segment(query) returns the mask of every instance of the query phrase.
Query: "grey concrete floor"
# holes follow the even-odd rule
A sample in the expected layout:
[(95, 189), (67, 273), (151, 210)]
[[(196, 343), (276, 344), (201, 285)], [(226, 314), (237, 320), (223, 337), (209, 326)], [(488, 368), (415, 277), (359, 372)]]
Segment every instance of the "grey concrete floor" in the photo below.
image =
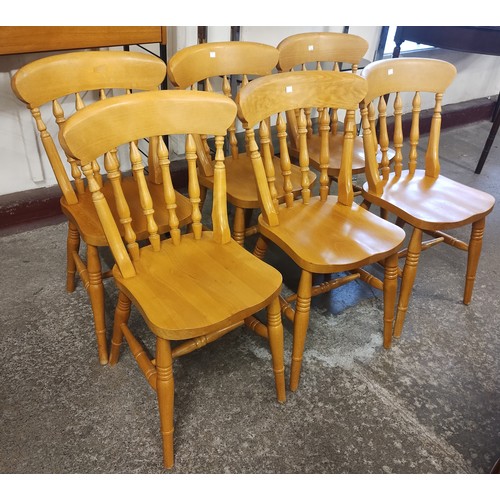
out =
[[(276, 403), (269, 351), (266, 341), (241, 328), (210, 345), (175, 362), (175, 467), (171, 473), (378, 474), (480, 474), (489, 472), (500, 453), (500, 400), (498, 386), (500, 370), (499, 255), (500, 219), (498, 208), (489, 216), (473, 300), (469, 307), (462, 304), (466, 254), (441, 244), (423, 253), (403, 335), (389, 351), (382, 348), (382, 303), (380, 295), (358, 281), (314, 299), (299, 391), (287, 392), (287, 403)], [(156, 396), (144, 380), (126, 344), (116, 367), (98, 365), (89, 303), (80, 282), (72, 295), (65, 292), (64, 273), (66, 224), (62, 223), (1, 236), (0, 339), (0, 473), (164, 473)], [(500, 155), (498, 138), (481, 175), (472, 173), (489, 129), (489, 122), (443, 131), (441, 152), (443, 174), (497, 196), (500, 192)], [(293, 287), (299, 274), (287, 258), (275, 251), (269, 257), (282, 270), (286, 287)], [(131, 327), (150, 350), (155, 341), (137, 312), (132, 312)], [(110, 324), (117, 294), (111, 280), (106, 281), (106, 303)], [(291, 348), (291, 325), (285, 320), (285, 354), (287, 379)], [(457, 236), (467, 238), (469, 229), (456, 231)]]

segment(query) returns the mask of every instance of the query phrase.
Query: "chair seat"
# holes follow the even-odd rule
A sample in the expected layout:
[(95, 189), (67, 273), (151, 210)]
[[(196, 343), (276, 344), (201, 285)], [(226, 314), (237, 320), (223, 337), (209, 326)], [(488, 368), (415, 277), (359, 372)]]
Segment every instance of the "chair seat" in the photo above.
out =
[[(330, 158), (328, 172), (328, 177), (338, 177), (340, 169), (343, 139), (343, 134), (340, 133), (330, 137), (329, 148)], [(365, 170), (365, 158), (363, 146), (363, 138), (357, 135), (354, 139), (354, 143), (352, 165), (352, 174), (355, 175), (363, 174)], [(320, 136), (314, 135), (308, 139), (308, 149), (311, 165), (319, 169), (320, 147)], [(290, 147), (289, 151), (293, 158), (298, 158), (299, 153), (297, 149)], [(395, 151), (389, 148), (388, 153), (389, 162), (395, 157)], [(382, 155), (379, 148), (377, 155), (377, 161), (379, 165), (382, 159)]]
[(298, 199), (291, 208), (280, 207), (279, 225), (272, 227), (265, 223), (262, 216), (259, 217), (259, 231), (267, 238), (272, 241), (293, 258), (301, 268), (314, 273), (330, 273), (348, 270), (382, 260), (396, 250), (403, 242), (405, 234), (402, 229), (355, 204), (349, 207), (337, 203), (337, 197), (330, 195), (324, 203), (318, 197), (311, 199), (310, 204), (306, 206)]
[[(96, 246), (107, 246), (108, 244), (94, 206), (91, 193), (87, 190), (85, 193), (78, 195), (79, 202), (75, 205), (68, 205), (65, 200), (61, 197), (61, 207), (66, 216), (76, 225), (84, 241), (89, 244)], [(137, 236), (137, 240), (145, 240), (148, 236), (146, 219), (143, 214), (135, 180), (131, 176), (122, 178), (122, 186), (126, 199), (136, 201), (129, 206), (132, 219), (132, 226)], [(163, 185), (155, 184), (148, 182), (150, 192), (155, 210), (155, 220), (159, 227), (158, 233), (162, 234), (169, 230), (169, 217), (164, 198)], [(189, 200), (179, 193), (175, 193), (177, 206), (176, 211), (180, 227), (190, 222), (192, 206)], [(110, 182), (106, 182), (102, 190), (107, 200), (115, 220), (119, 221), (113, 190)], [(124, 228), (122, 224), (117, 224), (120, 231), (124, 236)]]
[[(255, 209), (260, 208), (257, 186), (253, 169), (250, 158), (245, 153), (241, 153), (236, 161), (231, 157), (225, 158), (227, 193), (227, 199), (233, 205), (241, 208), (250, 209)], [(284, 201), (283, 177), (279, 174), (280, 170), (280, 159), (274, 156), (273, 161), (276, 177), (275, 184), (278, 196), (280, 202)], [(301, 174), (300, 169), (297, 165), (292, 165), (290, 178), (292, 183), (294, 194), (298, 194), (301, 189)], [(210, 189), (213, 189), (213, 177), (205, 177), (200, 174), (199, 177), (201, 184)], [(315, 180), (317, 175), (311, 171), (308, 174), (311, 185)]]
[(184, 235), (180, 244), (175, 247), (170, 239), (162, 241), (160, 252), (154, 252), (151, 246), (142, 248), (140, 258), (135, 264), (137, 275), (131, 278), (124, 279), (115, 265), (113, 272), (118, 286), (142, 312), (150, 328), (156, 335), (168, 339), (188, 339), (227, 327), (242, 320), (262, 309), (280, 292), (282, 280), (281, 274), (270, 266), (256, 258), (233, 240), (223, 245), (213, 241), (211, 232), (203, 231), (201, 240), (195, 240), (192, 234)]
[(447, 229), (464, 225), (483, 218), (493, 209), (495, 200), (491, 195), (457, 182), (442, 175), (437, 178), (425, 177), (425, 170), (416, 170), (412, 176), (406, 169), (398, 179), (393, 172), (385, 183), (381, 197), (375, 196), (369, 192), (367, 182), (363, 187), (363, 195), (367, 200), (383, 207), (414, 226), (424, 230)]

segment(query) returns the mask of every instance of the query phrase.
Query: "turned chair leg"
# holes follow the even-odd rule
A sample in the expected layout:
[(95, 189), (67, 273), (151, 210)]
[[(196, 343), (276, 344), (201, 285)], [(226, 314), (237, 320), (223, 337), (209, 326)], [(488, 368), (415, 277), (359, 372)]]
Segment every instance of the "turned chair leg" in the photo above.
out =
[(302, 270), (301, 277), (299, 283), (297, 294), (295, 313), (293, 327), (293, 343), (290, 382), (290, 389), (293, 391), (297, 390), (299, 382), (302, 360), (310, 313), (310, 308), (312, 288), (312, 273)]
[(68, 222), (67, 249), (67, 267), (66, 290), (71, 293), (75, 290), (76, 264), (73, 256), (74, 252), (79, 252), (80, 244), (80, 235), (76, 226), (72, 222)]
[(267, 249), (268, 245), (266, 240), (261, 236), (259, 236), (253, 251), (253, 255), (262, 260), (264, 259)]
[(88, 291), (93, 313), (95, 327), (95, 331), (98, 348), (98, 354), (101, 365), (108, 364), (108, 359), (106, 335), (104, 296), (104, 288), (102, 280), (102, 274), (101, 263), (97, 247), (91, 245), (87, 245), (87, 266), (89, 281)]
[(174, 464), (174, 445), (173, 441), (174, 429), (174, 385), (171, 347), (169, 341), (161, 338), (157, 338), (156, 345), (156, 364), (157, 378), (156, 387), (160, 419), (160, 426), (163, 444), (163, 450), (164, 464), (165, 468), (172, 468)]
[(384, 259), (385, 271), (383, 287), (384, 311), (383, 342), (384, 348), (388, 349), (391, 347), (393, 331), (393, 327), (395, 311), (395, 307), (397, 292), (398, 264), (398, 255), (396, 253)]
[(243, 246), (245, 237), (245, 210), (240, 207), (235, 207), (235, 211), (233, 225), (233, 238), (239, 245)]
[(422, 230), (414, 227), (410, 240), (407, 254), (403, 270), (403, 272), (400, 293), (397, 310), (396, 319), (394, 327), (394, 337), (399, 338), (401, 334), (405, 318), (416, 275), (419, 258), (421, 250), (422, 238)]
[(286, 399), (284, 368), (284, 337), (279, 298), (277, 296), (267, 308), (268, 334), (274, 374), (277, 397), (279, 402), (285, 402)]
[(469, 243), (465, 287), (463, 301), (467, 306), (471, 301), (475, 280), (478, 265), (481, 252), (485, 225), (485, 218), (481, 219), (482, 220), (477, 221), (472, 224), (471, 235)]
[(121, 326), (123, 324), (127, 324), (130, 315), (131, 303), (127, 296), (122, 292), (120, 291), (114, 317), (113, 328), (109, 360), (111, 366), (115, 365), (118, 361), (120, 353), (120, 349), (123, 338), (123, 332)]

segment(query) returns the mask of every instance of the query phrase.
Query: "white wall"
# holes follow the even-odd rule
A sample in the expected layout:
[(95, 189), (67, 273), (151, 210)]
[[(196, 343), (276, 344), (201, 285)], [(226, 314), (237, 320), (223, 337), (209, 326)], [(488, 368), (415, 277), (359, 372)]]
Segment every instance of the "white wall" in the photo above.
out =
[(260, 42), (275, 46), (279, 44), (281, 40), (289, 36), (300, 33), (311, 32), (342, 32), (343, 26), (267, 26), (263, 27), (255, 26), (241, 26), (240, 31), (240, 39), (244, 41)]
[(48, 55), (48, 53), (42, 53), (38, 55), (18, 55), (0, 56), (0, 159), (0, 195), (42, 187), (46, 187), (54, 185), (56, 181), (51, 168), (37, 139), (38, 134), (31, 114), (24, 104), (19, 101), (11, 90), (10, 81), (12, 76), (18, 68), (34, 59)]
[[(33, 60), (55, 54), (55, 52), (47, 53), (0, 56), (0, 159), (0, 196), (12, 193), (44, 187), (50, 187), (57, 184), (55, 176), (41, 144), (36, 126), (31, 113), (23, 103), (19, 101), (12, 91), (10, 83), (12, 77), (19, 68)], [(52, 115), (50, 103), (40, 107), (47, 129), (56, 140), (58, 128)], [(66, 103), (64, 99), (60, 102), (68, 116), (74, 105), (71, 98)], [(96, 100), (97, 96), (93, 93), (85, 93), (82, 97), (86, 105)], [(158, 43), (144, 46), (154, 52), (159, 53)], [(65, 156), (55, 139), (55, 142), (64, 160)], [(68, 174), (71, 178), (69, 165), (64, 161)], [(109, 50), (123, 50), (117, 48)]]
[[(500, 90), (500, 58), (496, 56), (473, 54), (441, 49), (429, 49), (404, 54), (404, 57), (426, 57), (445, 60), (453, 64), (457, 70), (457, 76), (448, 88), (443, 97), (443, 105), (463, 102), (483, 97), (492, 97), (495, 101)], [(427, 95), (422, 101), (422, 109), (433, 106), (433, 103)], [(412, 105), (408, 102), (404, 107), (404, 112), (410, 111)]]
[[(37, 134), (31, 114), (13, 94), (10, 87), (10, 78), (18, 68), (30, 61), (49, 54), (41, 53), (13, 56), (0, 56), (0, 159), (0, 195), (43, 187), (49, 187), (56, 184), (52, 171), (38, 142)], [(444, 104), (457, 103), (477, 98), (491, 96), (495, 98), (500, 90), (500, 66), (498, 58), (493, 56), (486, 56), (434, 49), (434, 50), (404, 56), (418, 56), (441, 58), (453, 63), (457, 68), (459, 74), (444, 97)], [(342, 31), (343, 26), (289, 26), (241, 26), (240, 40), (258, 41), (275, 45), (288, 35), (309, 31)], [(177, 26), (168, 28), (168, 54), (197, 43), (197, 26)], [(371, 60), (378, 45), (380, 27), (362, 26), (350, 26), (349, 32), (362, 36), (369, 41), (370, 46), (366, 58)], [(230, 40), (230, 26), (209, 27), (207, 37), (209, 41)]]

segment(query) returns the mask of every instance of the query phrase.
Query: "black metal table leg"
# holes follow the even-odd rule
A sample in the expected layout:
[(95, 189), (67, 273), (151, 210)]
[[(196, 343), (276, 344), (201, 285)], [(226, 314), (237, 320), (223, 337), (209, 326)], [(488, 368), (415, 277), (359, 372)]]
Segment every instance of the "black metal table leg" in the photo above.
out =
[(476, 174), (480, 174), (488, 155), (497, 133), (500, 126), (500, 108), (497, 100), (497, 104), (495, 108), (495, 114), (493, 124), (487, 139), (480, 158), (475, 171)]

